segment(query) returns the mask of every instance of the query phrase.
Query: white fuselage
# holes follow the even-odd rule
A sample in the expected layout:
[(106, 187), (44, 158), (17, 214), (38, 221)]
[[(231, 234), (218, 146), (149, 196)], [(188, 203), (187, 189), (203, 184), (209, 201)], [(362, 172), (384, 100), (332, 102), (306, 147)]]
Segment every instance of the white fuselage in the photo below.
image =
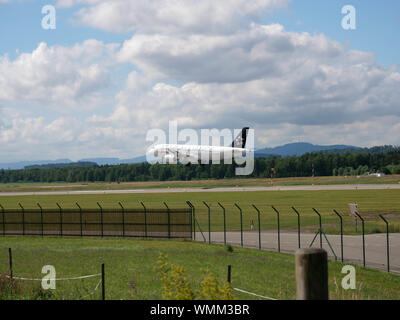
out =
[(245, 148), (241, 148), (218, 146), (194, 145), (168, 144), (160, 144), (151, 148), (147, 153), (153, 156), (158, 157), (169, 163), (180, 161), (183, 162), (192, 163), (197, 162), (206, 163), (210, 161), (221, 161), (232, 160), (232, 158), (243, 157), (250, 151)]

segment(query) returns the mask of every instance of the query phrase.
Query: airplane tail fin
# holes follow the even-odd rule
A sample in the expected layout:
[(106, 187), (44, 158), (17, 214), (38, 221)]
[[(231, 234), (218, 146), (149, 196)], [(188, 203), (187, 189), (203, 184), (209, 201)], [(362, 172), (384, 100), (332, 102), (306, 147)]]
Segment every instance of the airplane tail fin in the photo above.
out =
[(239, 135), (233, 141), (231, 146), (234, 148), (245, 148), (247, 136), (249, 128), (250, 127), (244, 127)]

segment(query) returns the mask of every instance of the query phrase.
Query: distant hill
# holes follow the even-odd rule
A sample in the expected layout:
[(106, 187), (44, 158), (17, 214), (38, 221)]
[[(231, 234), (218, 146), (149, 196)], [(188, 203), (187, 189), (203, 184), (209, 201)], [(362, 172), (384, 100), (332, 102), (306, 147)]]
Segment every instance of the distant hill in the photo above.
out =
[(94, 162), (98, 164), (99, 165), (117, 165), (121, 163), (121, 160), (118, 158), (85, 158), (78, 161), (81, 162)]
[(90, 158), (78, 160), (80, 161), (84, 161), (95, 162), (99, 165), (113, 165), (126, 164), (130, 164), (146, 162), (146, 156), (142, 156), (138, 157), (126, 159), (112, 158)]
[(25, 166), (24, 169), (34, 169), (53, 168), (58, 168), (77, 167), (96, 167), (99, 165), (95, 162), (83, 161), (78, 161), (78, 162), (58, 163), (54, 163), (38, 165), (33, 165)]
[(0, 169), (5, 169), (18, 170), (22, 169), (27, 168), (31, 169), (35, 167), (50, 168), (58, 168), (70, 166), (83, 166), (106, 165), (132, 164), (146, 162), (146, 156), (137, 157), (128, 159), (110, 158), (87, 158), (81, 159), (76, 162), (74, 162), (69, 159), (46, 160), (28, 161), (24, 161), (5, 163), (0, 163)]
[(121, 160), (120, 164), (128, 164), (141, 163), (146, 162), (146, 156), (139, 156), (141, 157), (137, 157), (129, 159)]
[(255, 151), (255, 157), (264, 157), (274, 155), (285, 157), (290, 156), (300, 156), (307, 153), (315, 152), (319, 151), (336, 150), (354, 150), (362, 149), (358, 147), (345, 145), (332, 145), (328, 146), (316, 145), (309, 143), (304, 143), (300, 142), (298, 143), (292, 143), (281, 146), (270, 148), (259, 149)]
[(13, 170), (24, 169), (24, 167), (34, 165), (54, 164), (59, 163), (71, 163), (72, 161), (68, 159), (58, 159), (56, 160), (46, 160), (28, 161), (24, 161), (5, 163), (0, 163), (0, 169), (11, 169)]

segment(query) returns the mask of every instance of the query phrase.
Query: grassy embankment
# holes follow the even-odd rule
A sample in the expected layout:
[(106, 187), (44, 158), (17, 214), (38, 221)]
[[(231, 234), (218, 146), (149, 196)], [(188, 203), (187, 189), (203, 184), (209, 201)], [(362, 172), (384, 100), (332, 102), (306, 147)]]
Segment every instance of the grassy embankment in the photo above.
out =
[[(14, 272), (16, 276), (42, 278), (41, 270), (43, 265), (53, 265), (56, 269), (57, 277), (71, 277), (99, 273), (101, 262), (106, 264), (106, 299), (161, 299), (161, 282), (154, 268), (160, 252), (167, 254), (171, 263), (184, 266), (187, 271), (188, 278), (194, 289), (199, 289), (199, 284), (204, 276), (202, 269), (209, 268), (222, 284), (225, 280), (227, 265), (232, 265), (232, 286), (259, 294), (280, 299), (295, 299), (295, 268), (293, 255), (247, 249), (235, 248), (231, 253), (222, 245), (210, 245), (188, 241), (120, 239), (11, 237), (0, 237), (0, 272), (4, 274), (8, 273), (8, 248), (13, 247)], [(345, 291), (340, 286), (343, 276), (341, 263), (329, 261), (329, 290), (331, 299), (400, 299), (400, 276), (369, 269), (364, 269), (356, 266), (357, 276), (357, 289)], [(86, 280), (58, 281), (56, 289), (46, 299), (100, 299), (100, 289), (90, 295), (100, 278), (91, 278)], [(12, 299), (32, 299), (38, 291), (39, 283), (23, 282), (16, 296), (7, 295), (0, 297)], [(234, 291), (234, 298), (239, 299), (254, 299), (255, 297)]]

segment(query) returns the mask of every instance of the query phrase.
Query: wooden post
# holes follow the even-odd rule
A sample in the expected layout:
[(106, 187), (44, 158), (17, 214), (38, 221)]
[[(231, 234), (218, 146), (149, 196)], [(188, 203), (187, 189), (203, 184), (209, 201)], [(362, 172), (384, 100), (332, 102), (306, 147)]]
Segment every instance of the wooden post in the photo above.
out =
[(327, 253), (324, 249), (310, 248), (302, 249), (297, 250), (295, 255), (296, 269), (296, 300), (329, 300), (328, 285), (328, 272)]

